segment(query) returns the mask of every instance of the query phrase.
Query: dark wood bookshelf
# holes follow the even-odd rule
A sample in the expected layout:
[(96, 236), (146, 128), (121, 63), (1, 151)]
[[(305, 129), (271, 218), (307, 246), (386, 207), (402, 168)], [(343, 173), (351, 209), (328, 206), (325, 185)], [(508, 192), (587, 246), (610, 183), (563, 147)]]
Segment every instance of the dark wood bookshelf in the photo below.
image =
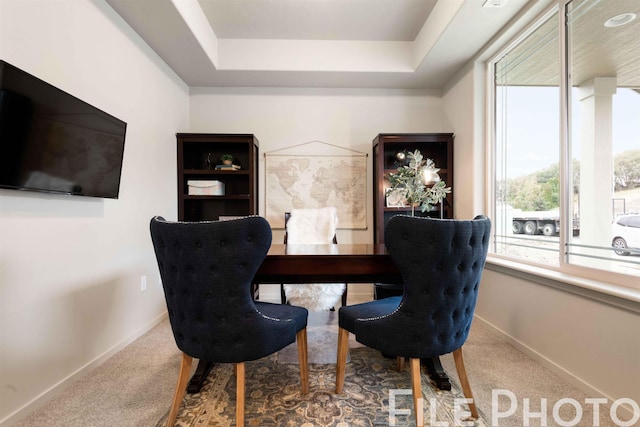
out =
[(411, 207), (388, 207), (385, 195), (386, 189), (390, 187), (388, 179), (389, 174), (396, 172), (401, 163), (397, 161), (396, 154), (401, 151), (412, 152), (418, 149), (424, 158), (429, 158), (433, 160), (441, 178), (451, 190), (444, 201), (442, 206), (438, 206), (432, 211), (423, 213), (417, 208), (414, 215), (425, 215), (435, 217), (440, 217), (441, 211), (444, 218), (453, 218), (453, 147), (454, 135), (450, 133), (383, 133), (376, 136), (373, 141), (374, 225), (374, 243), (379, 244), (384, 243), (384, 228), (388, 220), (393, 216), (399, 214), (411, 215)]
[[(225, 134), (177, 133), (178, 220), (183, 221), (219, 220), (221, 216), (242, 216), (258, 214), (258, 166), (259, 142), (253, 134)], [(224, 195), (189, 195), (189, 181), (219, 181), (225, 185)], [(224, 154), (231, 154), (241, 169), (237, 170), (216, 170), (215, 166), (220, 163), (219, 158)]]

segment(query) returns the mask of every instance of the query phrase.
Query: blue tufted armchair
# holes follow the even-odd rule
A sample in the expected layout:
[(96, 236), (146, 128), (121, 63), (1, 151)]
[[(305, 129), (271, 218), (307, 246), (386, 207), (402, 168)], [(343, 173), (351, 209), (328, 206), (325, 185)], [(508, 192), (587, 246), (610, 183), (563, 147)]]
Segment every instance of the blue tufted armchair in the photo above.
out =
[[(349, 333), (353, 333), (358, 342), (387, 354), (410, 359), (413, 396), (418, 426), (423, 424), (419, 402), (422, 397), (420, 381), (420, 359), (438, 356), (453, 352), (455, 364), (464, 394), (468, 398), (473, 398), (464, 366), (462, 347), (468, 336), (475, 308), (479, 284), (485, 263), (490, 235), (491, 222), (487, 217), (479, 216), (470, 221), (399, 216), (390, 219), (385, 228), (385, 243), (403, 278), (403, 295), (340, 308), (339, 321), (338, 356), (336, 370), (336, 393), (342, 393), (344, 382)], [(475, 404), (471, 403), (469, 407), (473, 417), (479, 417)]]
[(167, 426), (173, 425), (186, 390), (193, 358), (212, 363), (234, 363), (236, 368), (237, 393), (236, 398), (236, 425), (244, 426), (244, 362), (258, 359), (272, 354), (297, 340), (302, 393), (306, 395), (308, 388), (307, 342), (306, 330), (308, 311), (300, 307), (254, 301), (251, 295), (251, 283), (255, 273), (264, 259), (271, 244), (272, 234), (268, 222), (262, 217), (252, 216), (236, 220), (189, 223), (181, 222), (169, 222), (160, 217), (154, 217), (149, 226), (164, 289), (170, 322), (177, 346), (182, 352), (182, 361), (178, 381), (168, 419)]

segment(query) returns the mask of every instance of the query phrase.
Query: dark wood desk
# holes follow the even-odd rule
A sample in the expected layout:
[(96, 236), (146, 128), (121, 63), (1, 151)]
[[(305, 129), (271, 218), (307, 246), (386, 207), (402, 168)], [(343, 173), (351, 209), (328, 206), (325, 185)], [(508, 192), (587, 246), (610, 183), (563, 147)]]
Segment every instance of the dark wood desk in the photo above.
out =
[(292, 245), (273, 244), (270, 249), (265, 259), (256, 274), (254, 282), (259, 284), (331, 283), (339, 282), (344, 283), (371, 283), (375, 282), (394, 283), (401, 283), (401, 276), (400, 272), (388, 253), (384, 245), (364, 244), (293, 245)]
[[(316, 245), (294, 245), (272, 244), (266, 257), (256, 273), (254, 280), (254, 284), (338, 283), (402, 283), (401, 274), (383, 244), (338, 244)], [(434, 358), (425, 362), (430, 375), (440, 389), (450, 390), (451, 386), (449, 380), (440, 363), (439, 358)], [(188, 387), (188, 392), (198, 392), (210, 368), (200, 363), (197, 370), (192, 378)]]

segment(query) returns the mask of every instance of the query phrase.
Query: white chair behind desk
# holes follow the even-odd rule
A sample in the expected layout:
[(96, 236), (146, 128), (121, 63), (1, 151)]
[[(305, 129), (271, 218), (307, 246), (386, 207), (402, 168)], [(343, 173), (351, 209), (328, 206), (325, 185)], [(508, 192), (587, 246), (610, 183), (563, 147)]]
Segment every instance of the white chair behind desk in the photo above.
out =
[[(290, 213), (285, 213), (285, 229), (284, 244), (337, 244), (336, 232), (338, 221), (336, 207), (325, 207), (327, 208), (292, 209)], [(347, 294), (347, 285), (343, 283), (330, 284), (281, 284), (281, 299), (283, 303), (304, 307), (312, 311), (323, 311), (333, 309), (341, 298), (342, 306), (346, 306)]]

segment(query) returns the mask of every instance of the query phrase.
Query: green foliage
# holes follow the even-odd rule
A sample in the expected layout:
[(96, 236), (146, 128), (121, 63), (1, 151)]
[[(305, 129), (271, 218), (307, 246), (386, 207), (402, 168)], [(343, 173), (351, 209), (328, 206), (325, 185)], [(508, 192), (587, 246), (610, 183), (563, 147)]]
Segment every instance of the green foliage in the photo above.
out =
[[(528, 211), (543, 211), (552, 209), (558, 206), (558, 191), (557, 184), (558, 176), (544, 178), (547, 171), (543, 171), (523, 177), (517, 178), (510, 181), (507, 186), (507, 199), (513, 207)], [(552, 201), (555, 200), (555, 205)], [(556, 186), (554, 189), (554, 182)]]
[(426, 186), (423, 181), (423, 170), (430, 168), (436, 171), (434, 162), (430, 159), (424, 159), (419, 150), (415, 150), (412, 154), (410, 151), (407, 155), (410, 164), (398, 168), (397, 172), (389, 175), (389, 179), (392, 187), (386, 191), (388, 196), (391, 191), (400, 191), (410, 206), (419, 206), (423, 212), (432, 210), (434, 206), (442, 202), (443, 198), (451, 191), (451, 187), (446, 187), (445, 181), (439, 181), (430, 187)]
[[(502, 195), (512, 207), (526, 211), (545, 211), (559, 207), (560, 202), (559, 173), (559, 164), (554, 164), (547, 168), (526, 176), (508, 180), (501, 190)], [(640, 188), (640, 151), (627, 151), (614, 157), (614, 174), (615, 192), (629, 189)], [(572, 193), (577, 194), (579, 190), (580, 176), (580, 163), (574, 160), (572, 166), (572, 172), (574, 188)]]
[(557, 164), (533, 174), (511, 180), (507, 184), (507, 200), (514, 208), (518, 208), (527, 211), (544, 211), (553, 209), (558, 207), (560, 198), (559, 189), (559, 169)]

